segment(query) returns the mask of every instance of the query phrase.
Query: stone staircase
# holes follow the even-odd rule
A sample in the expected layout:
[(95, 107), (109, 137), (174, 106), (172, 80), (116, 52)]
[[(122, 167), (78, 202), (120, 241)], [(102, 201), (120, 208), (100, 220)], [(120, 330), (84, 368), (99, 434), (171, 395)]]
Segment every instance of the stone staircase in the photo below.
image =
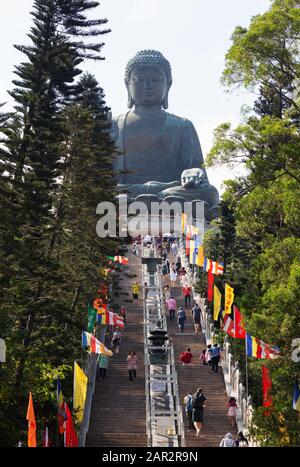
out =
[[(126, 301), (132, 299), (131, 286), (135, 278), (128, 278), (124, 273), (120, 282), (121, 292), (128, 292), (128, 296), (120, 295), (127, 309), (127, 321), (123, 334), (119, 354), (111, 357), (105, 380), (97, 381), (92, 406), (89, 431), (87, 435), (86, 447), (130, 447), (147, 446), (146, 425), (146, 408), (144, 366), (144, 351), (142, 290), (141, 288), (138, 302)], [(126, 358), (130, 350), (136, 351), (138, 358), (137, 378), (133, 382), (129, 381)], [(141, 285), (141, 258), (128, 253), (129, 265), (126, 270), (138, 275), (137, 279)]]
[[(97, 382), (93, 399), (89, 430), (86, 441), (86, 447), (147, 447), (146, 424), (146, 407), (144, 365), (144, 349), (142, 288), (138, 302), (125, 302), (132, 299), (131, 288), (134, 278), (128, 278), (124, 273), (120, 283), (121, 291), (129, 293), (128, 297), (124, 296), (124, 303), (127, 309), (127, 321), (120, 348), (119, 354), (111, 357), (106, 379)], [(199, 359), (200, 353), (205, 347), (205, 341), (202, 333), (195, 336), (191, 312), (187, 310), (188, 317), (183, 335), (179, 331), (176, 322), (168, 323), (168, 331), (170, 339), (174, 346), (178, 379), (180, 400), (190, 391), (193, 393), (201, 386), (207, 401), (207, 406), (204, 410), (204, 420), (202, 430), (203, 438), (197, 438), (194, 431), (189, 431), (187, 420), (184, 413), (186, 447), (218, 447), (223, 436), (229, 431), (236, 436), (236, 427), (232, 428), (226, 415), (227, 411), (226, 406), (227, 398), (221, 366), (217, 375), (207, 366), (202, 366)], [(138, 358), (137, 379), (131, 382), (128, 377), (126, 358), (130, 350), (136, 351)], [(135, 273), (141, 285), (141, 258), (128, 253), (129, 263), (128, 270), (131, 274)], [(184, 351), (189, 345), (194, 356), (192, 367), (183, 366), (179, 359), (180, 352)], [(178, 285), (172, 288), (172, 294), (175, 298), (178, 306), (184, 304), (178, 280)]]
[[(183, 399), (190, 390), (194, 394), (199, 387), (203, 389), (204, 396), (207, 398), (207, 406), (204, 410), (204, 419), (202, 427), (202, 432), (203, 438), (195, 437), (195, 431), (188, 431), (188, 422), (184, 412), (183, 416), (185, 427), (186, 447), (218, 447), (223, 436), (229, 431), (235, 436), (237, 432), (236, 426), (232, 427), (227, 417), (226, 403), (228, 399), (227, 396), (221, 367), (219, 365), (219, 373), (212, 372), (210, 366), (203, 366), (199, 359), (201, 351), (206, 348), (205, 340), (203, 334), (195, 335), (192, 317), (191, 310), (187, 308), (187, 318), (183, 334), (180, 333), (176, 322), (168, 323), (168, 332), (174, 347), (180, 399), (183, 406)], [(179, 354), (188, 347), (190, 347), (193, 355), (193, 366), (183, 366), (179, 359)], [(181, 287), (176, 286), (171, 288), (171, 293), (177, 301), (177, 306), (184, 306), (184, 301)]]

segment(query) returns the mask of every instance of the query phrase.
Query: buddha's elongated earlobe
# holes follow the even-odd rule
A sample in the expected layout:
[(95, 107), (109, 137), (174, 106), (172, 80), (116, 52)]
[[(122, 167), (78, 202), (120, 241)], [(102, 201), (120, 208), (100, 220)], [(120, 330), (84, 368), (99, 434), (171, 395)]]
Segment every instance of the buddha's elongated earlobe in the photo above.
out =
[(134, 105), (134, 101), (132, 95), (130, 91), (129, 83), (125, 78), (125, 83), (128, 95), (128, 100), (127, 107), (131, 109)]
[(168, 96), (170, 88), (172, 83), (170, 83), (168, 87), (167, 91), (162, 101), (162, 105), (164, 109), (168, 109)]

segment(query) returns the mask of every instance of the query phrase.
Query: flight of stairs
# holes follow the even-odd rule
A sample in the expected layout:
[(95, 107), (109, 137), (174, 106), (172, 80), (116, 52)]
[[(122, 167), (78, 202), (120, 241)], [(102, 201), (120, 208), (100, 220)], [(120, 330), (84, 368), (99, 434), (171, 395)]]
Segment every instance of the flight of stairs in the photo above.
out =
[[(120, 282), (121, 292), (128, 292), (129, 296), (121, 295), (124, 304), (127, 309), (127, 321), (122, 337), (119, 354), (111, 356), (105, 380), (97, 380), (92, 406), (89, 431), (87, 437), (86, 446), (101, 447), (107, 447), (126, 446), (130, 447), (147, 446), (146, 425), (146, 408), (145, 391), (144, 358), (143, 314), (142, 287), (140, 291), (139, 301), (129, 302), (125, 300), (132, 300), (131, 285), (137, 279), (141, 285), (141, 257), (132, 256), (130, 252), (126, 255), (129, 259), (129, 267), (125, 269), (131, 272), (137, 274), (138, 278), (127, 278), (124, 273)], [(138, 364), (137, 377), (133, 382), (129, 381), (126, 358), (130, 350), (136, 351), (138, 358)]]
[[(176, 361), (176, 367), (179, 389), (179, 395), (182, 406), (185, 429), (186, 447), (217, 447), (226, 433), (230, 432), (235, 436), (237, 433), (236, 426), (232, 427), (227, 417), (227, 412), (226, 403), (228, 399), (226, 393), (222, 370), (220, 366), (218, 375), (212, 371), (210, 366), (203, 366), (199, 359), (201, 351), (206, 348), (205, 340), (201, 330), (199, 335), (195, 335), (191, 309), (187, 309), (187, 318), (183, 335), (181, 334), (176, 322), (168, 323), (168, 329), (169, 335), (174, 346), (174, 353)], [(201, 434), (203, 438), (195, 437), (195, 431), (188, 431), (188, 423), (183, 405), (183, 400), (190, 390), (194, 394), (198, 388), (202, 388), (204, 395), (207, 399), (207, 406), (204, 410), (204, 416)], [(192, 361), (193, 366), (183, 366), (179, 359), (179, 354), (190, 346), (193, 357)], [(171, 287), (171, 293), (177, 301), (177, 306), (184, 306), (184, 300), (182, 296), (182, 290), (178, 283), (176, 287)], [(194, 305), (191, 300), (191, 307)]]

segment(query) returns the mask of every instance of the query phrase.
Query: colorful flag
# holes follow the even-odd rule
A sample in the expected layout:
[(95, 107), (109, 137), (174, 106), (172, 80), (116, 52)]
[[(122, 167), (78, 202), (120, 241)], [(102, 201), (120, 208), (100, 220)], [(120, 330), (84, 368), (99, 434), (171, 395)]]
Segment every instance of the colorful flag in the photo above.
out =
[(210, 272), (208, 272), (208, 287), (207, 296), (207, 300), (209, 303), (213, 301), (214, 289), (213, 290), (214, 280), (214, 275)]
[(232, 318), (227, 314), (224, 315), (224, 322), (222, 330), (234, 338), (240, 338), (244, 339), (246, 335), (246, 332), (242, 324), (242, 317), (240, 311), (236, 308), (238, 307), (234, 307), (234, 319), (230, 319)]
[(103, 354), (108, 356), (112, 356), (113, 355), (112, 351), (111, 351), (104, 346), (100, 341), (96, 339), (96, 337), (89, 333), (85, 331), (82, 331), (82, 345), (84, 349), (85, 349), (89, 348), (88, 352), (92, 353)]
[(44, 432), (43, 435), (43, 447), (50, 447), (50, 442), (48, 430), (48, 427), (46, 427)]
[(123, 318), (115, 313), (102, 309), (103, 310), (98, 310), (97, 317), (97, 324), (100, 325), (108, 325), (117, 326), (121, 328), (124, 328), (124, 322)]
[(234, 304), (233, 308), (234, 316), (234, 330), (235, 338), (240, 338), (244, 339), (246, 336), (246, 332), (242, 322), (242, 316), (240, 311)]
[(128, 258), (127, 258), (123, 256), (118, 255), (114, 256), (107, 256), (108, 259), (115, 262), (122, 264), (127, 264), (128, 262)]
[(263, 358), (269, 359), (274, 358), (280, 353), (280, 349), (278, 347), (272, 346), (269, 345), (265, 343), (257, 338), (250, 335), (250, 334), (246, 333), (246, 355), (250, 357)]
[(219, 313), (220, 315), (221, 303), (221, 294), (218, 288), (214, 285), (214, 310), (213, 319), (214, 321), (218, 321)]
[(93, 332), (94, 328), (96, 322), (97, 310), (89, 304), (88, 305), (88, 332)]
[(64, 447), (78, 447), (78, 439), (77, 434), (74, 428), (72, 417), (70, 410), (67, 404), (65, 402), (64, 406), (67, 417), (65, 424), (65, 425)]
[(58, 414), (58, 418), (59, 434), (63, 434), (65, 430), (64, 423), (65, 422), (67, 418), (64, 407), (64, 400), (62, 391), (61, 387), (61, 383), (59, 379), (57, 381), (57, 400)]
[(181, 228), (181, 232), (184, 233), (185, 231), (185, 229), (187, 221), (187, 214), (183, 213), (182, 215)]
[(36, 422), (33, 403), (32, 393), (30, 392), (29, 396), (29, 400), (26, 418), (28, 421), (28, 447), (37, 447), (36, 440)]
[(293, 404), (293, 409), (299, 412), (300, 412), (300, 392), (299, 385), (297, 381), (295, 381), (294, 384)]
[(224, 267), (223, 263), (215, 262), (217, 261), (212, 261), (212, 273), (216, 275), (222, 275), (223, 273)]
[(190, 244), (189, 259), (190, 264), (194, 264), (194, 254), (195, 246), (195, 242), (194, 240), (190, 240)]
[(201, 267), (203, 267), (204, 263), (204, 248), (203, 246), (199, 246), (198, 249), (196, 264)]
[(73, 398), (73, 409), (76, 409), (75, 418), (77, 423), (81, 423), (83, 416), (85, 404), (86, 396), (87, 389), (88, 379), (84, 372), (76, 362), (74, 362), (74, 375)]
[(231, 314), (231, 307), (233, 303), (234, 297), (234, 289), (231, 287), (226, 283), (225, 284), (225, 305), (224, 310), (225, 314)]
[(271, 408), (273, 403), (272, 397), (270, 393), (272, 386), (272, 381), (270, 377), (270, 373), (268, 368), (264, 366), (262, 368), (262, 377), (263, 397), (263, 407), (265, 407), (269, 409), (264, 410), (263, 415), (266, 416), (270, 416), (271, 414), (270, 409), (269, 411), (270, 406)]

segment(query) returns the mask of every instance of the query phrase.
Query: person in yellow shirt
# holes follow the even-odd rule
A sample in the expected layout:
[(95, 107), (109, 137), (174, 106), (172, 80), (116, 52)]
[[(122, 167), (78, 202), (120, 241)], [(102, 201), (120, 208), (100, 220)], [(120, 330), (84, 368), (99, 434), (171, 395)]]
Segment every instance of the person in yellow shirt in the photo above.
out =
[(135, 281), (132, 286), (132, 291), (133, 297), (136, 301), (138, 299), (139, 291), (140, 287), (137, 281)]

